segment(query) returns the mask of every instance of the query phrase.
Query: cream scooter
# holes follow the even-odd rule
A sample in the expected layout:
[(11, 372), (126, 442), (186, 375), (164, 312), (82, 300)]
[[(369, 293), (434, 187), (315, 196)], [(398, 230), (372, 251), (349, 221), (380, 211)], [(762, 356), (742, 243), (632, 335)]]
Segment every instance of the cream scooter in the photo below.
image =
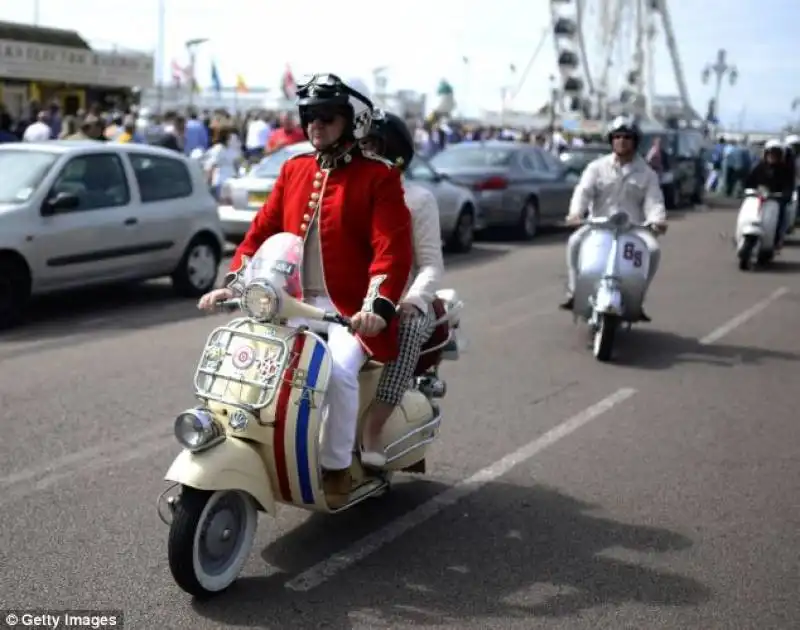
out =
[(753, 260), (761, 266), (772, 261), (775, 255), (775, 239), (779, 215), (779, 202), (781, 198), (781, 194), (772, 194), (766, 189), (747, 189), (737, 217), (735, 241), (739, 269), (744, 271), (752, 269)]
[[(452, 290), (439, 292), (437, 329), (422, 355), (413, 384), (385, 425), (381, 436), (387, 464), (379, 469), (362, 467), (357, 444), (350, 473), (355, 481), (347, 504), (331, 509), (324, 493), (319, 459), (321, 434), (326, 424), (324, 400), (331, 372), (331, 357), (324, 337), (312, 330), (315, 321), (347, 325), (349, 320), (336, 313), (326, 312), (292, 297), (300, 283), (303, 239), (284, 232), (269, 239), (243, 269), (239, 284), (243, 295), (228, 305), (240, 307), (246, 314), (211, 332), (195, 373), (194, 386), (199, 405), (180, 414), (175, 423), (175, 437), (184, 448), (165, 475), (173, 484), (159, 498), (159, 515), (170, 527), (168, 547), (169, 566), (176, 583), (194, 596), (208, 596), (226, 589), (238, 576), (252, 547), (260, 511), (274, 516), (280, 503), (318, 512), (339, 512), (386, 491), (394, 471), (424, 472), (428, 446), (436, 439), (442, 417), (436, 399), (445, 396), (445, 383), (437, 377), (440, 360), (458, 358), (457, 332), (462, 304)], [(366, 409), (373, 399), (383, 365), (369, 361), (360, 374), (361, 409), (357, 435), (363, 435)], [(168, 493), (179, 486), (180, 494)], [(308, 324), (292, 324), (298, 319)]]

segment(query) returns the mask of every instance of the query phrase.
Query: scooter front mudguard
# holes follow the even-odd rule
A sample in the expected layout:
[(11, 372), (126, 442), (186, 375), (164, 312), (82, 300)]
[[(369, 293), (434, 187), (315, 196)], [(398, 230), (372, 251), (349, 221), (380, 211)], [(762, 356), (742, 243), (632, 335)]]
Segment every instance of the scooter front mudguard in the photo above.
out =
[(598, 313), (603, 314), (618, 315), (622, 315), (622, 294), (618, 287), (612, 284), (602, 281), (597, 290), (594, 301), (594, 310)]
[(268, 472), (260, 456), (251, 444), (235, 438), (229, 438), (219, 444), (205, 451), (194, 453), (184, 449), (176, 458), (165, 475), (165, 479), (200, 490), (241, 490), (250, 494), (267, 513), (274, 514), (276, 507)]

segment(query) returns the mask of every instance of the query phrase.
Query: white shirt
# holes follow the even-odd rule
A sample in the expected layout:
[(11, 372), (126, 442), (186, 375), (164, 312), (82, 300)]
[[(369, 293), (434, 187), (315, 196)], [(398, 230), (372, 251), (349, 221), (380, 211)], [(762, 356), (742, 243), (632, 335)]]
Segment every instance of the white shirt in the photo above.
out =
[(205, 162), (205, 166), (206, 170), (212, 170), (211, 185), (214, 186), (221, 185), (236, 174), (236, 161), (238, 157), (238, 152), (229, 146), (225, 146), (220, 143), (216, 143), (208, 152)]
[(269, 135), (269, 126), (265, 121), (258, 119), (249, 122), (247, 127), (246, 140), (245, 145), (247, 149), (265, 149)]
[(405, 181), (405, 200), (412, 217), (414, 248), (414, 262), (405, 295), (401, 302), (410, 303), (424, 312), (435, 297), (435, 293), (444, 274), (444, 266), (441, 243), (442, 243), (438, 203), (432, 193), (421, 185)]
[(23, 141), (28, 142), (37, 142), (46, 141), (51, 138), (51, 129), (45, 122), (37, 121), (28, 126), (25, 130), (23, 136)]
[(629, 215), (631, 222), (638, 224), (666, 222), (666, 214), (663, 195), (658, 176), (638, 154), (629, 164), (621, 165), (613, 153), (593, 160), (585, 169), (578, 184), (574, 190), (567, 218), (581, 218), (585, 212), (590, 210), (593, 217), (609, 216), (612, 212), (621, 211)]

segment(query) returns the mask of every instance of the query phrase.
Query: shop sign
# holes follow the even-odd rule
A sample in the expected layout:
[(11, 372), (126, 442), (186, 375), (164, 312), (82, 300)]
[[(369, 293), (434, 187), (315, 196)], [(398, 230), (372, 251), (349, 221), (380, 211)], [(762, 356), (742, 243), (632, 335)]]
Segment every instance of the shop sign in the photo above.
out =
[(153, 72), (154, 60), (152, 55), (141, 53), (126, 53), (99, 51), (89, 51), (68, 47), (33, 44), (0, 39), (0, 79), (11, 79), (34, 80), (111, 87), (151, 87), (154, 82)]

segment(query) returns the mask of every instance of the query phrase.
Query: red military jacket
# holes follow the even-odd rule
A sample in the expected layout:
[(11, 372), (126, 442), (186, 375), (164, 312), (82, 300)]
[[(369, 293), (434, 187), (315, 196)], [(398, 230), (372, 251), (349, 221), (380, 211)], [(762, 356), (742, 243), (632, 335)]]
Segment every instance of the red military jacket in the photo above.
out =
[(314, 153), (303, 154), (288, 160), (283, 166), (267, 201), (255, 217), (246, 236), (237, 249), (230, 265), (231, 272), (240, 269), (243, 256), (253, 256), (263, 242), (274, 234), (288, 232), (304, 237), (313, 216), (317, 215), (324, 279), (331, 300), (339, 313), (349, 317), (362, 310), (373, 311), (390, 323), (379, 335), (360, 339), (375, 361), (389, 362), (398, 355), (395, 309), (404, 292), (413, 265), (413, 237), (411, 217), (405, 202), (399, 171), (378, 156), (353, 152), (329, 169), (321, 168)]

